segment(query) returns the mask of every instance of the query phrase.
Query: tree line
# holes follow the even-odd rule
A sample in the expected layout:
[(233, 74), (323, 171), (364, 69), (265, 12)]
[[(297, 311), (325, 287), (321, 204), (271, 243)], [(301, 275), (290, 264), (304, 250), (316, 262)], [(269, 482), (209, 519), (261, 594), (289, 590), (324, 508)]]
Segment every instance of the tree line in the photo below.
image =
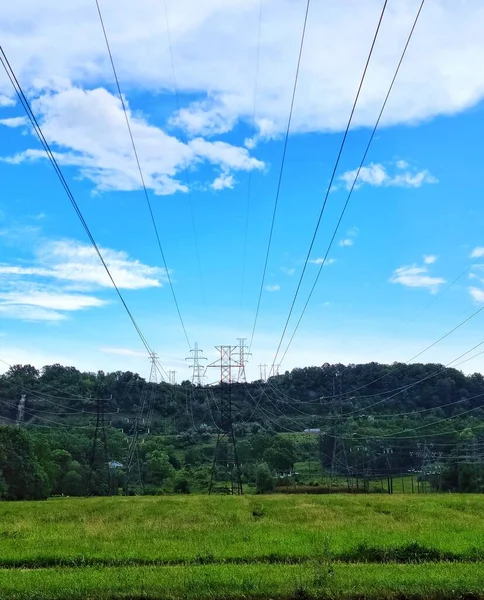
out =
[[(365, 482), (376, 476), (410, 472), (425, 476), (436, 489), (459, 491), (481, 491), (484, 483), (482, 470), (484, 443), (484, 380), (481, 374), (466, 375), (438, 364), (390, 365), (372, 363), (361, 365), (326, 365), (291, 370), (268, 380), (230, 386), (233, 425), (244, 482), (265, 491), (288, 476), (323, 482), (324, 477), (356, 477)], [(38, 370), (29, 365), (15, 365), (0, 377), (0, 474), (0, 499), (42, 498), (51, 495), (108, 494), (126, 490), (126, 459), (131, 429), (144, 391), (154, 391), (153, 418), (149, 430), (145, 428), (139, 454), (140, 467), (138, 484), (145, 493), (207, 491), (211, 465), (216, 464), (215, 478), (223, 483), (233, 476), (228, 465), (230, 448), (222, 444), (214, 457), (215, 438), (221, 423), (220, 397), (228, 391), (222, 387), (196, 387), (186, 380), (179, 385), (150, 383), (133, 372), (93, 373), (53, 364)], [(102, 442), (95, 425), (101, 394), (106, 436)]]

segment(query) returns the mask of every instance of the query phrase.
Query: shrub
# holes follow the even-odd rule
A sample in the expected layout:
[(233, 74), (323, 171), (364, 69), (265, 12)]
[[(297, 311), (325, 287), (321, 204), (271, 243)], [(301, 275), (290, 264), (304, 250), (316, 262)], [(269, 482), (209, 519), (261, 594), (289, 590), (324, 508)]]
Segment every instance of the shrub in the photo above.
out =
[(274, 481), (270, 469), (266, 463), (262, 463), (257, 466), (256, 472), (256, 490), (258, 494), (270, 493), (274, 491)]

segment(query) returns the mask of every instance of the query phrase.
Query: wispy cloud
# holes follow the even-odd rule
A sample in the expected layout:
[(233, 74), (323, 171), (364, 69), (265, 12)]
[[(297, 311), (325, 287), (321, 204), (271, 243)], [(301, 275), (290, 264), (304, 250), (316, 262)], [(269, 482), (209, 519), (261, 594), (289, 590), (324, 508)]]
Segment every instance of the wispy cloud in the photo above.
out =
[(5, 318), (17, 319), (25, 321), (33, 321), (56, 322), (65, 320), (67, 316), (61, 312), (36, 306), (24, 305), (6, 304), (0, 303), (0, 315)]
[(484, 247), (477, 247), (473, 249), (470, 255), (470, 258), (482, 258), (480, 257), (484, 256)]
[(100, 351), (106, 354), (118, 355), (123, 356), (142, 357), (146, 358), (148, 353), (144, 352), (125, 348), (115, 348), (107, 347), (105, 348), (100, 348)]
[(309, 260), (309, 263), (317, 265), (320, 265), (324, 263), (324, 266), (328, 266), (335, 263), (337, 259), (331, 258), (329, 258), (325, 261), (323, 257), (319, 257), (314, 259)]
[(395, 270), (390, 279), (390, 283), (397, 283), (406, 287), (419, 288), (429, 288), (432, 293), (436, 293), (441, 285), (445, 283), (445, 279), (440, 277), (431, 276), (428, 271), (428, 267), (413, 265), (411, 266), (403, 266)]
[(484, 303), (484, 290), (480, 288), (473, 287), (469, 287), (468, 289), (471, 296), (475, 302), (480, 303)]
[(280, 286), (279, 284), (275, 284), (273, 285), (268, 285), (266, 286), (266, 290), (269, 292), (276, 292), (280, 290)]
[(218, 191), (225, 189), (233, 189), (235, 183), (234, 176), (226, 174), (222, 174), (213, 181), (211, 185), (211, 189)]
[[(99, 260), (94, 249), (75, 240), (66, 239), (62, 240), (42, 240), (30, 265), (22, 264), (0, 264), (0, 308), (4, 316), (30, 320), (62, 320), (66, 318), (66, 314), (85, 309), (105, 306), (107, 301), (86, 292), (113, 287), (112, 283)], [(165, 280), (165, 271), (156, 267), (151, 267), (129, 257), (127, 253), (100, 247), (101, 251), (119, 289), (129, 289), (134, 290), (161, 286)]]
[[(355, 185), (355, 189), (361, 188), (364, 184), (376, 187), (395, 187), (418, 188), (425, 184), (437, 183), (439, 181), (435, 177), (426, 170), (417, 170), (408, 168), (408, 164), (403, 161), (398, 161), (393, 173), (389, 173), (388, 168), (382, 164), (378, 163), (373, 163), (366, 167), (362, 167), (360, 171)], [(347, 190), (350, 190), (358, 173), (358, 168), (344, 172), (338, 179), (343, 182)]]
[(15, 128), (21, 126), (26, 125), (28, 121), (26, 117), (11, 117), (13, 118), (0, 119), (0, 125), (7, 126), (5, 127)]
[(430, 265), (430, 264), (434, 264), (437, 260), (438, 257), (435, 255), (424, 255), (423, 257), (424, 263)]
[(338, 245), (341, 247), (348, 247), (353, 246), (355, 242), (355, 238), (356, 238), (359, 232), (359, 228), (357, 227), (352, 227), (347, 231), (346, 238), (340, 240)]
[(26, 290), (24, 285), (24, 290), (0, 293), (0, 300), (3, 306), (12, 305), (16, 305), (33, 306), (47, 309), (67, 311), (76, 311), (84, 308), (104, 306), (107, 302), (96, 297), (80, 294), (75, 294), (55, 292), (48, 290), (40, 289), (36, 286), (27, 286), (31, 288)]
[(281, 267), (280, 270), (285, 274), (289, 276), (293, 276), (295, 273), (295, 268), (293, 268)]
[(15, 101), (11, 98), (5, 95), (1, 94), (0, 95), (0, 107), (10, 107), (15, 105)]

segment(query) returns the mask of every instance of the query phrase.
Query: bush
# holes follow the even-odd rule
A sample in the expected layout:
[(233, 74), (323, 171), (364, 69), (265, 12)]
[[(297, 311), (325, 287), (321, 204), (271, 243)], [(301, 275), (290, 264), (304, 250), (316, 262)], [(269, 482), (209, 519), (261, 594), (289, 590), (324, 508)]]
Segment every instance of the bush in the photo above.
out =
[(174, 486), (174, 491), (175, 493), (184, 494), (190, 494), (190, 482), (187, 476), (185, 475), (181, 475), (176, 478)]
[(262, 463), (257, 466), (256, 472), (256, 490), (258, 494), (270, 493), (274, 491), (274, 481), (270, 469), (266, 463)]

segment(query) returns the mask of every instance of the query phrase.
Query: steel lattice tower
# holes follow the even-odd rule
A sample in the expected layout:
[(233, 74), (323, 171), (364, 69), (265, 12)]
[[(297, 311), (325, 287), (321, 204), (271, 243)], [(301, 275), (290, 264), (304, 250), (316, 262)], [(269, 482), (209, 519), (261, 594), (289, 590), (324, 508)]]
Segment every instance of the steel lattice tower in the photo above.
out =
[[(219, 383), (220, 396), (218, 408), (220, 415), (220, 420), (218, 424), (219, 429), (215, 448), (209, 487), (209, 495), (213, 490), (213, 486), (215, 471), (219, 453), (222, 447), (222, 441), (226, 439), (232, 452), (232, 456), (226, 455), (221, 461), (230, 471), (231, 480), (230, 493), (239, 495), (243, 494), (240, 465), (237, 454), (236, 441), (233, 427), (232, 394), (232, 386), (234, 382), (235, 373), (239, 374), (241, 366), (240, 359), (241, 346), (216, 346), (221, 358), (208, 365), (208, 368), (216, 368), (220, 369), (220, 385)], [(235, 471), (236, 480), (234, 483), (234, 469)]]
[(201, 360), (206, 360), (206, 358), (202, 356), (203, 350), (199, 349), (198, 344), (199, 343), (195, 343), (194, 349), (190, 350), (192, 356), (185, 359), (193, 361), (193, 364), (189, 366), (192, 370), (192, 384), (198, 386), (202, 386), (202, 380), (205, 376), (205, 369), (200, 363)]
[(237, 338), (239, 344), (238, 349), (239, 347), (239, 357), (238, 361), (240, 366), (239, 365), (239, 370), (237, 380), (240, 383), (246, 383), (246, 374), (245, 369), (247, 361), (248, 363), (247, 357), (252, 354), (248, 351), (248, 347), (245, 343), (248, 338)]
[(129, 434), (130, 435), (126, 465), (125, 494), (129, 494), (130, 486), (136, 485), (141, 488), (143, 487), (143, 482), (139, 449), (144, 439), (144, 435), (149, 434), (154, 410), (155, 394), (158, 382), (157, 371), (157, 363), (158, 357), (153, 351), (149, 357), (151, 364), (149, 380), (141, 395), (139, 407)]

